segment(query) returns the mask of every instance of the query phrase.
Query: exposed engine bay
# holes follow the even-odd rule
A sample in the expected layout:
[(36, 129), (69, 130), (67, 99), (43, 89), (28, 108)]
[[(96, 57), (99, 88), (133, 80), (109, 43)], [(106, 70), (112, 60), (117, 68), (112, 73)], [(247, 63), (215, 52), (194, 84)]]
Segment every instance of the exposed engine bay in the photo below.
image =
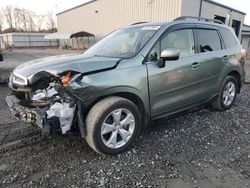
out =
[(11, 94), (6, 97), (6, 101), (10, 109), (12, 115), (19, 120), (39, 126), (43, 135), (47, 135), (59, 132), (63, 134), (72, 133), (80, 134), (81, 138), (85, 136), (85, 120), (88, 108), (96, 99), (93, 93), (93, 88), (87, 76), (97, 73), (110, 70), (115, 69), (120, 61), (120, 58), (99, 57), (88, 54), (79, 54), (77, 55), (68, 55), (56, 56), (33, 60), (22, 64), (15, 68), (9, 79), (9, 87), (11, 90)]
[(69, 82), (70, 78), (72, 78), (71, 72), (66, 72), (63, 76), (59, 77), (52, 75), (46, 77), (32, 85), (23, 87), (17, 86), (10, 80), (9, 85), (12, 90), (12, 94), (6, 97), (6, 101), (13, 115), (19, 120), (30, 123), (38, 125), (41, 129), (42, 135), (47, 135), (55, 133), (60, 133), (65, 134), (70, 131), (80, 132), (82, 137), (84, 137), (83, 125), (82, 121), (79, 122), (79, 118), (83, 117), (76, 114), (81, 109), (82, 103), (75, 97), (70, 94), (65, 87)]

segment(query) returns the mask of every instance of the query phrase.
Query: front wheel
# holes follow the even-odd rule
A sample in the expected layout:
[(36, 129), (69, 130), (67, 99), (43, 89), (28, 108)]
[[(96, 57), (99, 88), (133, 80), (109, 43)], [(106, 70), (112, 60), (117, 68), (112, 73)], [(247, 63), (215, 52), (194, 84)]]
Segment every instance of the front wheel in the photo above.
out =
[(99, 153), (109, 155), (114, 155), (122, 152), (126, 150), (131, 144), (135, 139), (138, 134), (141, 122), (141, 118), (140, 113), (138, 109), (134, 103), (124, 98), (118, 97), (109, 97), (100, 101), (92, 107), (86, 119), (86, 132), (87, 130), (86, 140), (90, 147)]
[(216, 100), (212, 103), (212, 106), (217, 109), (223, 111), (228, 110), (233, 104), (236, 98), (237, 94), (238, 85), (237, 84), (237, 80), (232, 76), (227, 76), (220, 91), (219, 95)]

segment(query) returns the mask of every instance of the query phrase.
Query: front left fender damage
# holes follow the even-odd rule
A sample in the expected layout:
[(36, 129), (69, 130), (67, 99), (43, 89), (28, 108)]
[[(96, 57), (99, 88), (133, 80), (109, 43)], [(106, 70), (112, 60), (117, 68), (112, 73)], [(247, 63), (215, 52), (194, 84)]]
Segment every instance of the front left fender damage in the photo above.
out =
[[(51, 74), (46, 74), (48, 75), (39, 80), (34, 84), (28, 87), (19, 87), (12, 84), (10, 79), (9, 85), (12, 90), (12, 93), (6, 97), (6, 101), (9, 107), (12, 114), (19, 120), (37, 125), (41, 128), (42, 135), (47, 135), (55, 133), (60, 133), (65, 134), (69, 132), (73, 132), (80, 133), (81, 137), (85, 136), (84, 122), (83, 101), (69, 93), (62, 83), (60, 77), (55, 76)], [(81, 112), (82, 114), (78, 113)]]

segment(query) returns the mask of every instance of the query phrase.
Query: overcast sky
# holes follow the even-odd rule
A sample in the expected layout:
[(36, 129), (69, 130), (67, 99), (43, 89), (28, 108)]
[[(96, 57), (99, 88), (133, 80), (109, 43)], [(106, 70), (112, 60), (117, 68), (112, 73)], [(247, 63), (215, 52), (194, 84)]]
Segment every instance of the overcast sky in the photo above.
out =
[[(3, 6), (10, 5), (17, 6), (20, 8), (24, 8), (32, 10), (37, 13), (42, 14), (46, 14), (47, 11), (52, 11), (55, 13), (57, 13), (70, 8), (76, 6), (85, 2), (89, 0), (1, 0), (0, 7), (5, 7)], [(215, 0), (215, 1), (226, 5), (247, 13), (247, 15), (245, 19), (245, 24), (246, 24), (250, 25), (250, 0)]]

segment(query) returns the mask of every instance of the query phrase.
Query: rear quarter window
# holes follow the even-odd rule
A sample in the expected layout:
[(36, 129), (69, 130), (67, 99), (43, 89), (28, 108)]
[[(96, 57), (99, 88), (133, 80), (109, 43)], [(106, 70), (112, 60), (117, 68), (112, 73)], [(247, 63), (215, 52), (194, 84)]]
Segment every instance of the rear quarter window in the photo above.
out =
[(225, 45), (227, 49), (231, 48), (238, 45), (238, 42), (235, 36), (234, 37), (234, 33), (228, 29), (220, 28), (219, 29), (219, 30), (221, 34)]
[(199, 46), (199, 50), (201, 53), (205, 52), (209, 52), (219, 50), (221, 50), (221, 43), (220, 38), (218, 34), (217, 30), (203, 29), (196, 29), (196, 33), (198, 41)]

